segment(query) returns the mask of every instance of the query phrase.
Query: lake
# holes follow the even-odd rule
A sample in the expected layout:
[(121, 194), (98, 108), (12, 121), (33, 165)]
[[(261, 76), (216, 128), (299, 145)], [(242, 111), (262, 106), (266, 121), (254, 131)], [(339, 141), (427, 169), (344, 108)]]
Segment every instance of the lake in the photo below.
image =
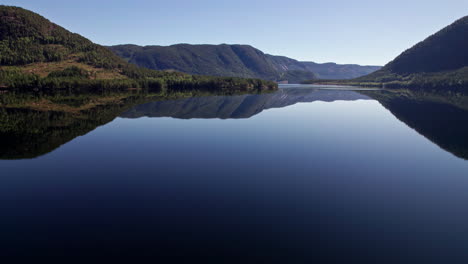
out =
[(465, 263), (468, 257), (468, 100), (462, 95), (443, 96), (426, 92), (366, 90), (340, 87), (285, 85), (278, 92), (254, 95), (208, 96), (149, 102), (110, 113), (94, 113), (86, 121), (63, 119), (59, 113), (37, 116), (21, 110), (3, 111), (3, 120), (26, 120), (24, 126), (42, 131), (33, 135), (5, 128), (1, 134), (0, 159), (0, 255), (66, 255), (155, 256), (168, 260), (243, 263), (389, 263)]

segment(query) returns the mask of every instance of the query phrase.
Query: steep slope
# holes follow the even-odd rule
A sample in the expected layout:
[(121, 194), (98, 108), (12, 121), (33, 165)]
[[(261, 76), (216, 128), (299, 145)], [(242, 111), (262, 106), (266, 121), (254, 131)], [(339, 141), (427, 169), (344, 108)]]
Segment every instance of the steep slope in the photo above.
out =
[[(0, 6), (0, 66), (21, 66), (28, 65), (27, 70), (32, 73), (37, 73), (44, 76), (48, 74), (50, 71), (70, 66), (80, 65), (87, 69), (96, 69), (100, 73), (105, 69), (114, 74), (107, 75), (108, 79), (122, 73), (115, 70), (123, 67), (126, 63), (117, 56), (103, 47), (93, 43), (89, 40), (77, 34), (72, 33), (37, 14), (27, 10), (18, 7), (4, 6)], [(43, 63), (54, 63), (49, 65)]]
[(458, 20), (451, 25), (445, 28), (409, 49), (404, 52), (380, 70), (367, 76), (356, 79), (357, 82), (366, 83), (373, 83), (390, 87), (430, 87), (434, 88), (439, 87), (452, 87), (463, 88), (468, 87), (468, 16)]
[(426, 72), (438, 72), (456, 70), (468, 66), (468, 16), (457, 21), (404, 52), (383, 68), (394, 73), (402, 74)]
[(121, 57), (134, 64), (152, 69), (161, 70), (165, 70), (172, 69), (191, 74), (200, 74), (220, 76), (230, 76), (256, 78), (278, 81), (288, 80), (291, 83), (298, 83), (302, 81), (317, 78), (333, 78), (340, 79), (357, 77), (367, 74), (380, 68), (375, 66), (363, 67), (355, 65), (318, 64), (311, 62), (302, 62), (282, 56), (274, 56), (266, 54), (256, 48), (246, 45), (199, 45), (180, 44), (169, 46), (151, 46), (121, 45), (108, 47)]

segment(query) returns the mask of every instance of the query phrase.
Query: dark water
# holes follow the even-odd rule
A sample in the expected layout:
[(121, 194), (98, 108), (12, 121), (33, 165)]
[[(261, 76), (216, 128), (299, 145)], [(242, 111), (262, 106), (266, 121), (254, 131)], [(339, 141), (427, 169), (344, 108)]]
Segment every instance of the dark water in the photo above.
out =
[(155, 256), (168, 262), (265, 263), (466, 263), (468, 259), (468, 119), (468, 100), (459, 95), (453, 97), (414, 92), (358, 91), (288, 87), (273, 94), (203, 97), (147, 103), (123, 112), (119, 109), (105, 114), (93, 113), (87, 121), (66, 119), (58, 114), (43, 116), (17, 110), (4, 112), (2, 117), (17, 120), (43, 132), (34, 136), (22, 131), (2, 132), (0, 152), (0, 255), (54, 255)]

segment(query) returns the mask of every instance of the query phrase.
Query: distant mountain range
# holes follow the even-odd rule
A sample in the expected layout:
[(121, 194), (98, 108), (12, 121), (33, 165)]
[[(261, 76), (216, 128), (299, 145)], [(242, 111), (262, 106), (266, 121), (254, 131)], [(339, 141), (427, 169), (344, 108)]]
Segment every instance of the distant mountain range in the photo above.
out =
[(381, 69), (373, 73), (350, 81), (340, 81), (344, 83), (359, 85), (380, 86), (388, 88), (428, 88), (432, 89), (449, 88), (456, 88), (464, 90), (468, 87), (468, 16), (462, 18), (407, 50)]
[(321, 79), (347, 79), (354, 78), (368, 74), (382, 68), (378, 66), (340, 65), (333, 63), (320, 64), (312, 62), (302, 62), (286, 57), (269, 55), (251, 46), (245, 45), (199, 45), (181, 44), (169, 46), (139, 46), (129, 45), (109, 46), (113, 52), (131, 63), (144, 67), (157, 70), (174, 70), (191, 74), (218, 76), (227, 76), (251, 78), (258, 78), (277, 81), (287, 81), (291, 83), (299, 83), (305, 80), (320, 78)]

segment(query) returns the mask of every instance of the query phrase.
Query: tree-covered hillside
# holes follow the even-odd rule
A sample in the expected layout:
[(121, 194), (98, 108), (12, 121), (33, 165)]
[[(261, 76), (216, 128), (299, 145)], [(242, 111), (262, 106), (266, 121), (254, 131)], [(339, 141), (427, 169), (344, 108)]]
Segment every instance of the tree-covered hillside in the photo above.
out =
[(456, 70), (468, 66), (468, 17), (462, 18), (423, 41), (417, 44), (403, 53), (387, 65), (383, 69), (394, 73), (405, 74), (428, 72), (438, 72)]
[(8, 6), (0, 6), (0, 65), (6, 66), (23, 65), (34, 63), (59, 62), (69, 60), (90, 65), (96, 67), (109, 69), (122, 68), (126, 65), (121, 59), (110, 52), (105, 48), (99, 45), (93, 43), (89, 40), (77, 34), (72, 33), (37, 14), (21, 8)]
[(78, 34), (72, 33), (35, 13), (18, 7), (0, 5), (0, 88), (23, 88), (27, 89), (60, 88), (76, 89), (80, 88), (101, 89), (153, 88), (160, 89), (182, 87), (194, 89), (202, 88), (213, 89), (220, 87), (224, 89), (274, 89), (276, 84), (259, 80), (251, 80), (230, 78), (226, 79), (187, 75), (182, 73), (158, 71), (136, 66), (125, 61), (106, 48), (96, 44)]
[(347, 83), (351, 84), (375, 86), (381, 86), (389, 88), (399, 87), (418, 88), (445, 89), (447, 88), (467, 90), (468, 86), (468, 16), (462, 18), (404, 52), (380, 70), (366, 76), (358, 78)]

